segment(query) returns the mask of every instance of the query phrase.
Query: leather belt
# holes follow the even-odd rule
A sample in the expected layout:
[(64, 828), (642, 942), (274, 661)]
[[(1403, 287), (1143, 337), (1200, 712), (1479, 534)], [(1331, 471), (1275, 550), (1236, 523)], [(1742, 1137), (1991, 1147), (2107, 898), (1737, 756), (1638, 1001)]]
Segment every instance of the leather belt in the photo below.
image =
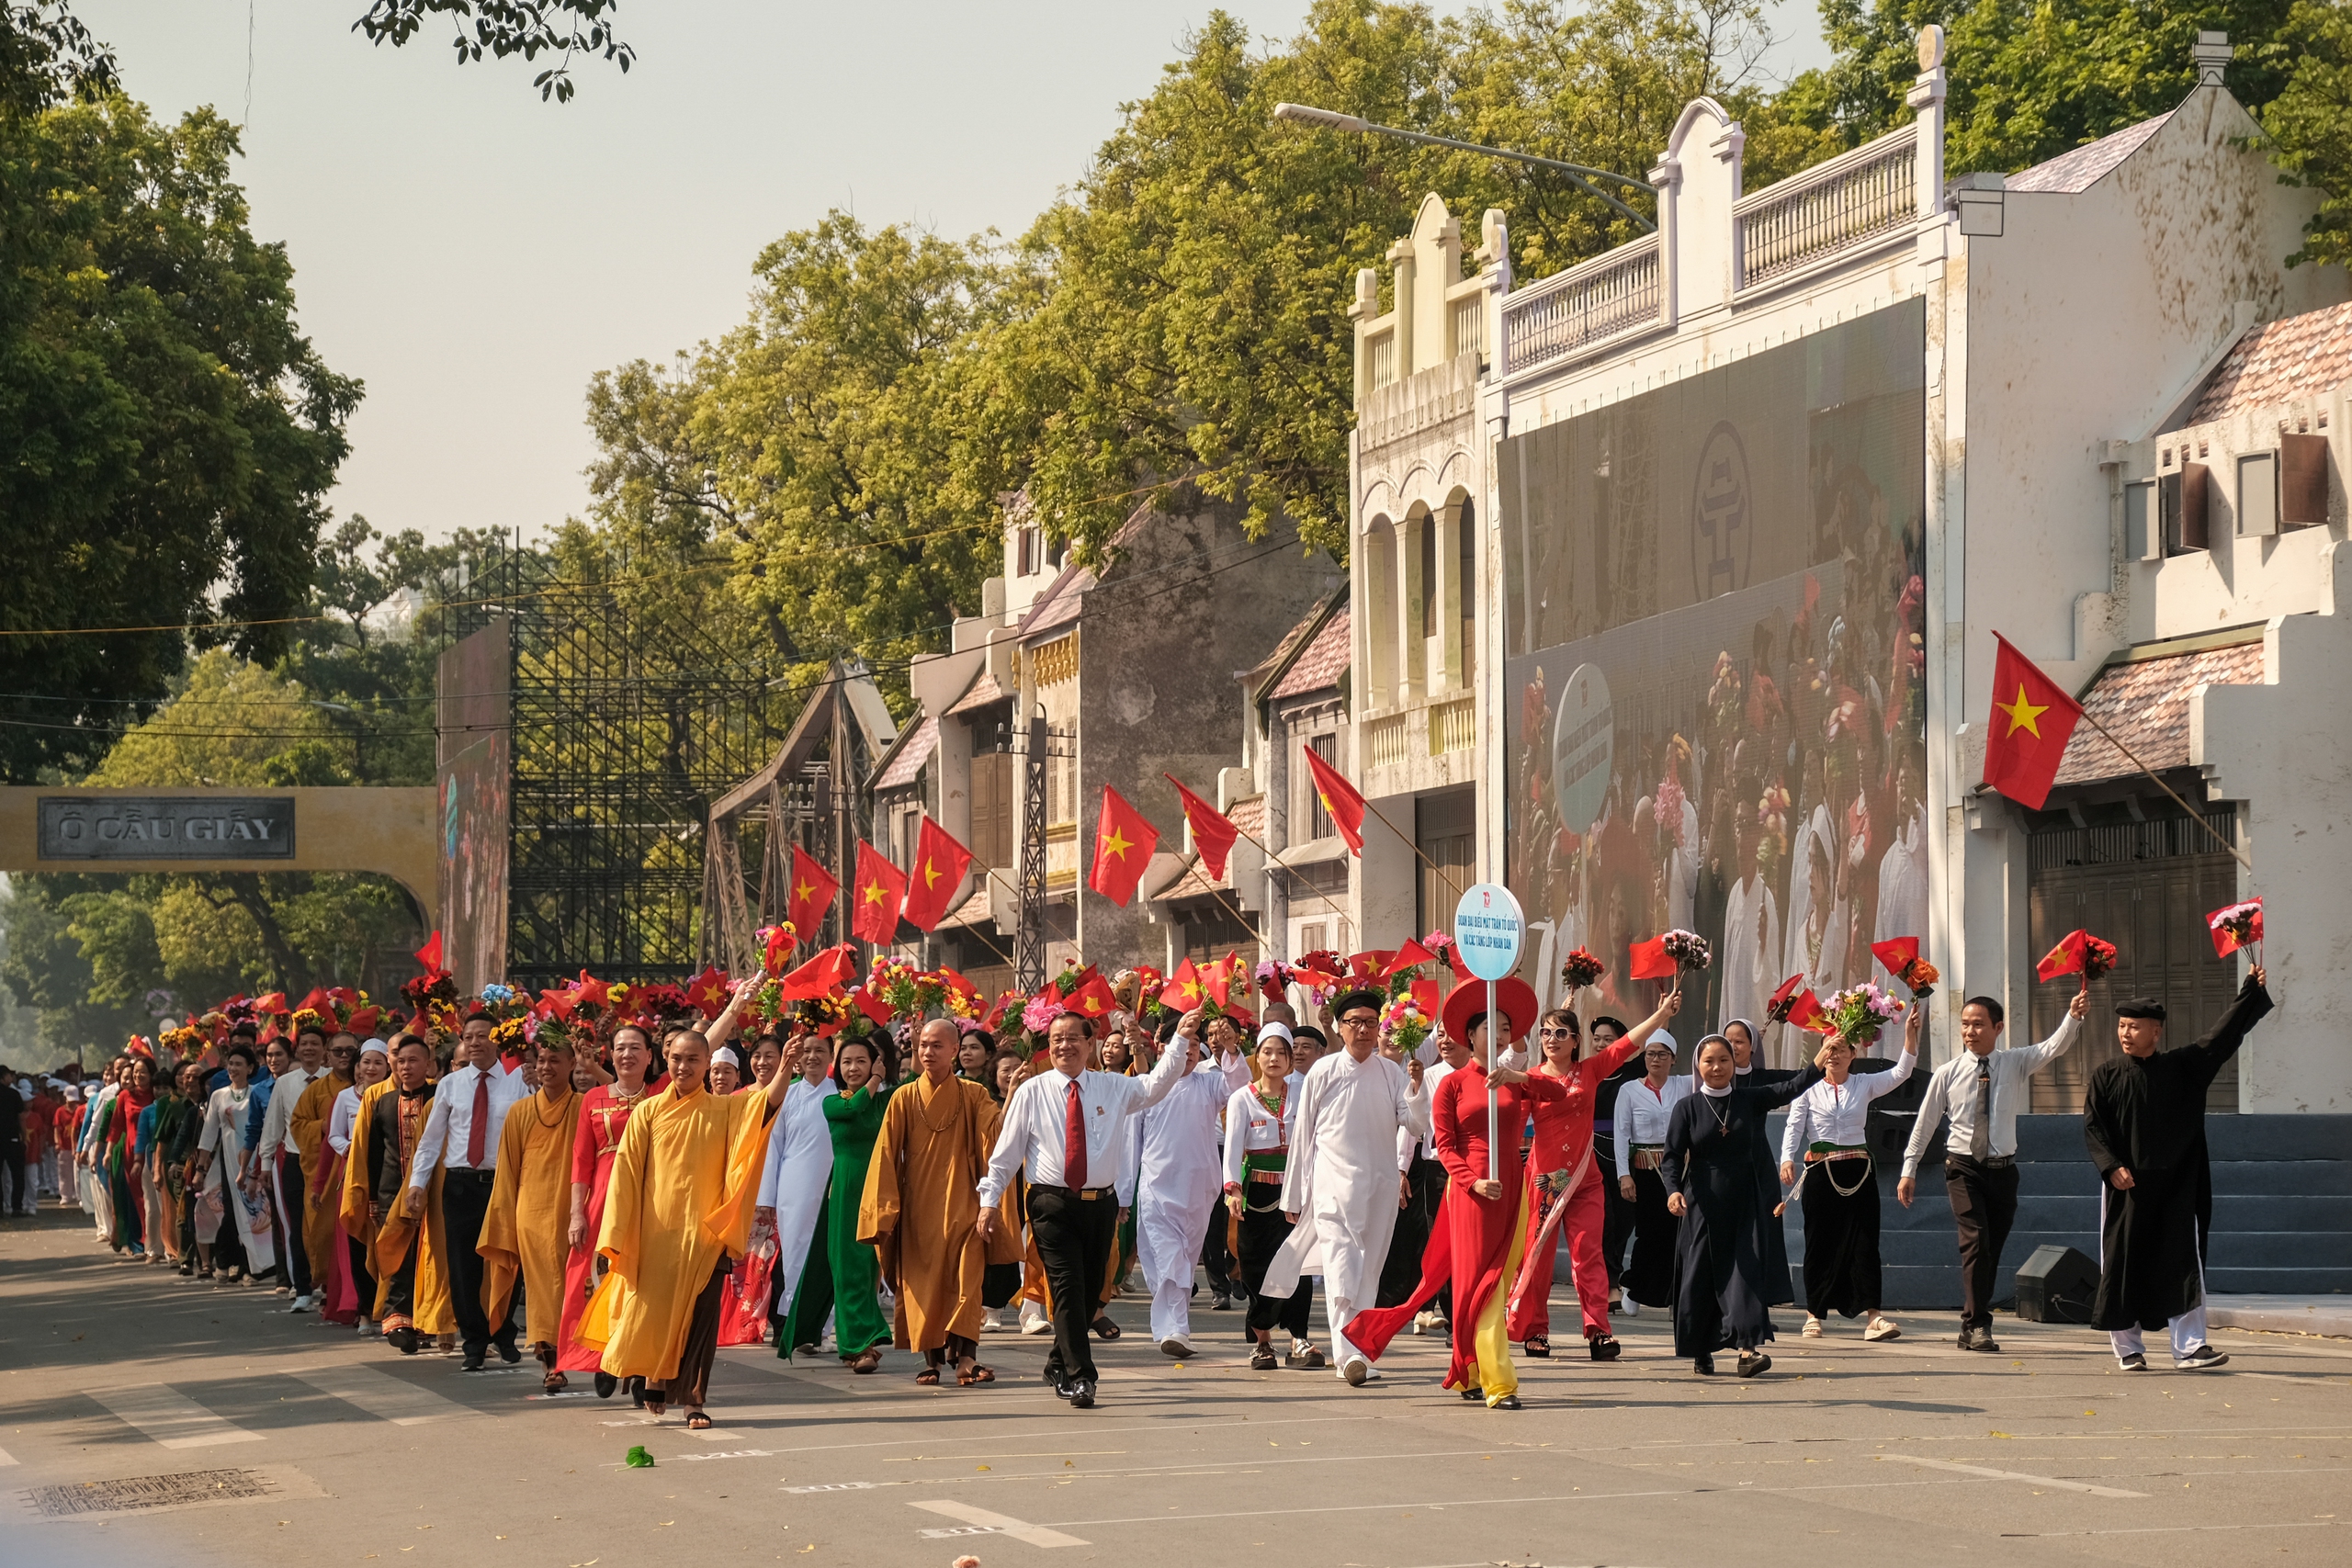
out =
[(2015, 1156), (1991, 1156), (1980, 1157), (1948, 1151), (1947, 1165), (1964, 1163), (1995, 1169), (2012, 1168), (2016, 1163)]

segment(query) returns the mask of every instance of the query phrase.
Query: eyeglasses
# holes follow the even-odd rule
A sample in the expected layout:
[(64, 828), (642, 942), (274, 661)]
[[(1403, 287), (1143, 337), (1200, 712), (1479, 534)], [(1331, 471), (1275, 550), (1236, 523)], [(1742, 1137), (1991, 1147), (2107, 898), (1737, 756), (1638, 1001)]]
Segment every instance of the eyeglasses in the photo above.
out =
[(1341, 1027), (1351, 1028), (1368, 1028), (1376, 1027), (1378, 1021), (1376, 1015), (1368, 1017), (1364, 1016), (1350, 1015), (1337, 1021)]

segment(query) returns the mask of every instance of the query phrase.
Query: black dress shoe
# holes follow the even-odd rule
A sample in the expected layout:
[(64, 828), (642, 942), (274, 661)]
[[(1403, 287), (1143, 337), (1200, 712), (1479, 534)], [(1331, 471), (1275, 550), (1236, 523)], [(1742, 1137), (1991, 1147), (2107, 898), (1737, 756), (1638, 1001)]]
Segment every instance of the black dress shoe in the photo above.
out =
[(1091, 1379), (1078, 1379), (1071, 1383), (1069, 1398), (1073, 1408), (1091, 1408), (1095, 1403), (1095, 1384)]
[(1491, 1410), (1519, 1411), (1524, 1408), (1518, 1396), (1513, 1393), (1493, 1402), (1487, 1406)]
[(461, 1362), (461, 1370), (467, 1371), (477, 1371), (482, 1370), (484, 1363), (484, 1352), (480, 1348), (466, 1350)]
[(1057, 1378), (1052, 1381), (1053, 1391), (1057, 1397), (1067, 1402), (1072, 1398), (1074, 1384), (1069, 1379)]
[(1742, 1379), (1752, 1378), (1770, 1369), (1771, 1362), (1770, 1356), (1760, 1353), (1748, 1354), (1745, 1353), (1739, 1358), (1736, 1374)]
[(519, 1363), (521, 1357), (518, 1348), (512, 1341), (497, 1341), (492, 1345), (503, 1362), (512, 1365)]
[(404, 1326), (390, 1331), (385, 1337), (401, 1355), (414, 1356), (419, 1349), (419, 1337), (413, 1327)]
[(600, 1369), (594, 1373), (594, 1384), (596, 1394), (600, 1399), (610, 1399), (618, 1386), (619, 1381), (617, 1377)]
[(1467, 1386), (1459, 1391), (1461, 1398), (1465, 1402), (1474, 1402), (1483, 1400), (1483, 1391), (1476, 1386)]
[(1713, 1375), (1715, 1370), (1712, 1355), (1700, 1355), (1693, 1358), (1692, 1368), (1694, 1373), (1701, 1375)]

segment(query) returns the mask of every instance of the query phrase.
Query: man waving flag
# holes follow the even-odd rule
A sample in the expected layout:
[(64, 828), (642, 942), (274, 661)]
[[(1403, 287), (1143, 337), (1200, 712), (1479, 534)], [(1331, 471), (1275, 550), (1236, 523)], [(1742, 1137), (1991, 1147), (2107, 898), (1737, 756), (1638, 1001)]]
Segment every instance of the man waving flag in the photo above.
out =
[(1107, 784), (1103, 788), (1090, 886), (1123, 908), (1134, 898), (1140, 877), (1156, 851), (1159, 834), (1147, 818)]
[(2030, 809), (2040, 810), (2045, 803), (2082, 710), (2078, 704), (1996, 632), (1997, 651), (1983, 782)]
[(919, 929), (930, 932), (950, 912), (974, 857), (969, 851), (925, 815), (922, 822), (913, 865), (910, 868), (904, 910), (905, 919)]

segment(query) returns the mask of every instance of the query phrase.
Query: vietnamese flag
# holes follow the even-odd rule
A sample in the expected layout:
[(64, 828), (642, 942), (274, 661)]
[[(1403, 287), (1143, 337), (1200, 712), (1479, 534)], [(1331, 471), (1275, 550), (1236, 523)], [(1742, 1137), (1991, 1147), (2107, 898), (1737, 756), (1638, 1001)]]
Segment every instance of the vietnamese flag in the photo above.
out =
[(1426, 951), (1418, 942), (1408, 939), (1390, 957), (1379, 976), (1383, 980), (1390, 979), (1408, 969), (1434, 960), (1434, 955)]
[(1666, 954), (1661, 936), (1631, 944), (1628, 977), (1634, 979), (1674, 979), (1679, 972), (1676, 960)]
[(969, 851), (925, 815), (922, 822), (914, 861), (909, 878), (904, 908), (904, 917), (920, 930), (932, 931), (950, 911), (974, 858)]
[(1301, 747), (1320, 802), (1351, 852), (1361, 855), (1363, 843), (1363, 827), (1367, 809), (1364, 796), (1330, 764), (1323, 760), (1309, 745)]
[(820, 862), (796, 844), (792, 853), (792, 872), (786, 912), (797, 940), (813, 940), (838, 892), (840, 883)]
[(729, 996), (728, 976), (715, 966), (707, 966), (705, 970), (688, 982), (685, 994), (687, 1001), (700, 1011), (706, 1019), (715, 1019), (725, 1008)]
[(345, 1032), (365, 1039), (372, 1034), (382, 1010), (379, 1007), (372, 1006), (355, 1012), (350, 1019)]
[(440, 971), (444, 966), (442, 932), (436, 929), (432, 933), (424, 946), (415, 952), (413, 955), (417, 963), (429, 973)]
[(1117, 1005), (1116, 997), (1106, 981), (1091, 967), (1064, 999), (1066, 1006), (1083, 1014), (1091, 1021), (1100, 1020), (1107, 1016)]
[(888, 1001), (873, 992), (870, 988), (862, 987), (851, 993), (853, 1002), (868, 1020), (878, 1027), (887, 1028), (894, 1016)]
[(1090, 886), (1123, 908), (1134, 898), (1141, 875), (1156, 851), (1159, 834), (1150, 823), (1111, 785), (1103, 787)]
[(1200, 971), (1189, 956), (1183, 959), (1170, 977), (1159, 998), (1160, 1005), (1182, 1013), (1194, 1010), (1201, 1005), (1205, 986)]
[(778, 979), (779, 999), (786, 1002), (820, 998), (842, 987), (857, 972), (854, 949), (847, 942), (824, 949), (804, 964)]
[(1442, 999), (1439, 982), (1432, 979), (1419, 979), (1411, 982), (1408, 992), (1411, 998), (1425, 1019), (1435, 1021), (1442, 1017)]
[(2066, 934), (2052, 951), (2043, 956), (2037, 965), (2037, 978), (2045, 982), (2063, 976), (2086, 972), (2094, 951), (2093, 944), (2098, 941), (2084, 930), (2078, 929)]
[(1369, 980), (1377, 980), (1385, 968), (1390, 956), (1390, 950), (1369, 950), (1349, 956), (1349, 976)]
[(1997, 652), (1984, 768), (1984, 783), (2030, 809), (2041, 810), (2047, 799), (2072, 734), (2083, 713), (2079, 705), (1996, 632)]
[(1225, 879), (1229, 852), (1238, 837), (1239, 829), (1225, 816), (1170, 774), (1162, 774), (1176, 788), (1195, 845), (1213, 879)]
[(907, 876), (868, 842), (860, 840), (853, 886), (853, 911), (851, 923), (853, 934), (876, 944), (888, 944), (894, 938), (899, 912), (907, 893)]

